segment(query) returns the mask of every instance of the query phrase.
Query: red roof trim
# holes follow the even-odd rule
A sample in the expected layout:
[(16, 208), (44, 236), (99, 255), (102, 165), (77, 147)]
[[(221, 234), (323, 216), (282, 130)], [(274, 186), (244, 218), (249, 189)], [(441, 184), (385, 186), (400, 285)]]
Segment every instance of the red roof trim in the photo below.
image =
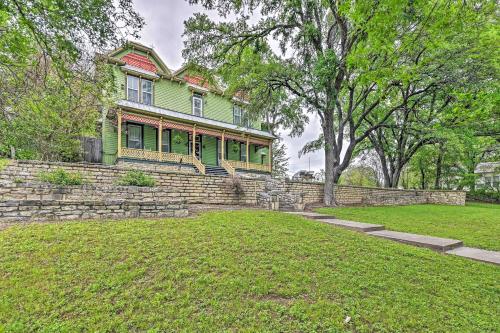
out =
[(125, 63), (134, 67), (140, 68), (147, 71), (155, 73), (157, 72), (157, 68), (155, 64), (147, 57), (136, 53), (127, 53), (126, 55), (121, 58)]
[(184, 77), (185, 81), (191, 84), (195, 85), (209, 89), (210, 87), (207, 80), (200, 76), (195, 76), (185, 75)]

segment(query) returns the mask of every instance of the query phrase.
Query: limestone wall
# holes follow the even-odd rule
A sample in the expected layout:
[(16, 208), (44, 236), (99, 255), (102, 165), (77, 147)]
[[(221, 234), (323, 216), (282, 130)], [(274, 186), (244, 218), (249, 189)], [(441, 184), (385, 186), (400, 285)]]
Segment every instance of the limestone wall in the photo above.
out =
[(0, 201), (0, 222), (14, 222), (55, 220), (84, 219), (123, 218), (149, 218), (172, 217), (183, 217), (188, 215), (188, 211), (185, 204), (180, 201), (175, 202), (171, 201), (167, 202), (149, 201), (125, 201), (121, 200), (95, 201), (74, 200), (70, 201), (54, 200), (10, 200), (6, 201)]
[[(236, 181), (229, 177), (222, 177), (161, 171), (145, 171), (156, 180), (157, 186), (150, 188), (142, 188), (131, 186), (116, 186), (117, 181), (130, 169), (124, 167), (71, 163), (53, 163), (26, 161), (16, 161), (0, 173), (0, 200), (129, 200), (164, 201), (180, 199), (189, 204), (197, 203), (237, 205), (256, 205), (267, 207), (265, 203), (271, 194), (281, 197), (284, 205), (289, 205), (295, 200), (300, 200), (304, 204), (321, 203), (323, 199), (323, 184), (269, 179), (250, 179), (242, 178)], [(337, 186), (334, 191), (338, 205), (402, 205), (427, 203), (461, 205), (465, 204), (465, 191), (436, 191), (404, 190), (347, 186)], [(57, 168), (63, 168), (67, 170), (80, 172), (87, 181), (87, 185), (62, 187), (39, 183), (37, 175), (42, 171), (53, 170)], [(238, 188), (242, 189), (243, 193), (237, 193)]]

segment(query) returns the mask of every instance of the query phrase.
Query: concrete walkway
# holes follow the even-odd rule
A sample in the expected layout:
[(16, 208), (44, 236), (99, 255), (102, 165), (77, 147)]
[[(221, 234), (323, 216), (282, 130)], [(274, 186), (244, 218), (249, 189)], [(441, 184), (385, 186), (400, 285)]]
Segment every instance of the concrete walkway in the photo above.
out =
[(434, 250), (448, 254), (459, 256), (483, 262), (500, 265), (500, 252), (484, 250), (475, 248), (464, 247), (462, 241), (458, 240), (436, 237), (408, 233), (385, 230), (383, 225), (372, 224), (350, 221), (336, 219), (330, 216), (311, 212), (285, 212), (292, 214), (316, 220), (317, 221), (330, 224), (347, 229), (365, 233), (372, 236), (383, 238), (411, 245), (428, 248)]

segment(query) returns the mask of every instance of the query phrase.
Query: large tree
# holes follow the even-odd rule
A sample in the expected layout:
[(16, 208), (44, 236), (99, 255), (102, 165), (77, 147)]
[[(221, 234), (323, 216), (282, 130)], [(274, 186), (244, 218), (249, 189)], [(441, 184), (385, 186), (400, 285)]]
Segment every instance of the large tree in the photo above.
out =
[[(305, 150), (323, 147), (325, 154), (325, 204), (334, 205), (333, 185), (348, 166), (358, 144), (367, 138), (370, 133), (385, 124), (390, 115), (402, 106), (396, 103), (384, 108), (390, 100), (391, 94), (414, 74), (414, 65), (400, 60), (410, 54), (421, 51), (445, 47), (447, 38), (457, 31), (463, 31), (467, 25), (481, 20), (481, 11), (491, 10), (494, 2), (474, 3), (441, 1), (429, 2), (382, 0), (348, 1), (329, 0), (290, 1), (272, 0), (189, 0), (206, 8), (217, 10), (223, 19), (218, 23), (211, 20), (204, 14), (196, 14), (186, 22), (184, 55), (190, 60), (217, 69), (238, 66), (240, 57), (249, 46), (257, 53), (269, 43), (275, 43), (278, 49), (265, 59), (265, 75), (259, 75), (269, 88), (286, 91), (290, 103), (298, 108), (318, 114), (321, 121), (322, 133), (318, 140), (309, 145)], [(424, 92), (424, 88), (411, 91), (407, 98), (412, 98)], [(251, 14), (255, 14), (261, 18), (256, 22)], [(255, 71), (249, 70), (246, 75), (253, 75)], [(260, 72), (264, 69), (259, 65), (256, 72)]]
[(95, 54), (122, 43), (127, 36), (136, 36), (143, 24), (143, 20), (133, 9), (131, 0), (106, 1), (80, 0), (61, 1), (57, 0), (6, 0), (0, 2), (0, 154), (6, 154), (17, 147), (21, 157), (32, 158), (59, 159), (72, 159), (78, 147), (77, 136), (95, 131), (98, 106), (106, 102), (103, 97), (110, 78), (102, 68), (99, 59)]

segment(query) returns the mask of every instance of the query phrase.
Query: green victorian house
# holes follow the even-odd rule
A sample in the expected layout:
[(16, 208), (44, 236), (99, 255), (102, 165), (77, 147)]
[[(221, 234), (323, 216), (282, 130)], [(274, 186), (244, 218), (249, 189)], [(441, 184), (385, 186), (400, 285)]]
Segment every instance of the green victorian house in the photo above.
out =
[(236, 173), (271, 173), (272, 136), (259, 121), (249, 121), (245, 115), (246, 101), (235, 96), (228, 96), (222, 88), (183, 68), (173, 72), (166, 66), (153, 49), (134, 42), (128, 42), (126, 45), (106, 54), (107, 62), (112, 66), (116, 82), (117, 102), (113, 108), (106, 110), (102, 125), (103, 163), (112, 164), (126, 162), (156, 164), (160, 166), (181, 166), (202, 174), (234, 175)]

